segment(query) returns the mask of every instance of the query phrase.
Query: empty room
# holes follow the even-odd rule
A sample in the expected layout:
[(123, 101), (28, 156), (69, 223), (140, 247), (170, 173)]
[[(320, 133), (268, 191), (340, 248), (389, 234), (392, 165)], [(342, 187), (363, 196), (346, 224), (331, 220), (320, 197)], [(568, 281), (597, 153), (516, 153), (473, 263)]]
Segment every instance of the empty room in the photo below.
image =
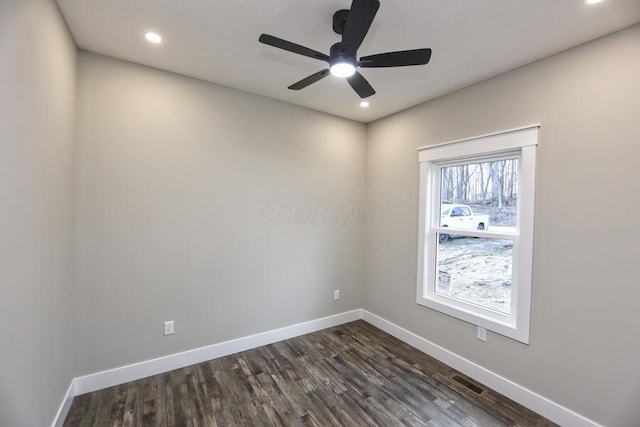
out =
[(501, 426), (640, 427), (639, 233), (632, 214), (640, 205), (640, 0), (243, 0), (0, 0), (0, 427), (125, 426)]

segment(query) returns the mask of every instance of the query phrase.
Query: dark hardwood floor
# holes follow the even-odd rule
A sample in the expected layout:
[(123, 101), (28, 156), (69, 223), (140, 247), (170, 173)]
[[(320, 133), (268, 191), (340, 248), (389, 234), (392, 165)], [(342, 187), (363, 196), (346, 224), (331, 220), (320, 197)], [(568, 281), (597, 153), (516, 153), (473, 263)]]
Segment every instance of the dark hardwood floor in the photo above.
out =
[(107, 389), (75, 397), (64, 426), (371, 426), (554, 426), (550, 422), (363, 321), (358, 321)]

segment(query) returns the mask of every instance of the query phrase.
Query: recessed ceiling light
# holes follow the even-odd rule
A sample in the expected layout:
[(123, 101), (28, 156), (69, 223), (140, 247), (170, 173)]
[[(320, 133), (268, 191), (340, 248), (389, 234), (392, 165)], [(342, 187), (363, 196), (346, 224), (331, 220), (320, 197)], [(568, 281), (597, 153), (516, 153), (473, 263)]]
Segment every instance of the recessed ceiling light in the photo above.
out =
[(364, 108), (368, 108), (370, 105), (371, 104), (367, 101), (362, 101), (360, 104), (361, 107)]
[(596, 4), (601, 2), (604, 0), (585, 0), (585, 3), (588, 4)]
[(162, 37), (158, 34), (154, 32), (148, 32), (145, 34), (145, 38), (150, 42), (156, 44), (158, 44), (162, 42)]

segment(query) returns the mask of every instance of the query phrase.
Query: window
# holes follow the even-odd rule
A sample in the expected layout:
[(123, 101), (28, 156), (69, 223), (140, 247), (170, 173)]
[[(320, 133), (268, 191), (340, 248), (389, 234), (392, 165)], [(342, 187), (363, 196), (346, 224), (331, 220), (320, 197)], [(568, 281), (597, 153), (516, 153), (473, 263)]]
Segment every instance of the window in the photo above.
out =
[(525, 343), (529, 341), (530, 306), (532, 274), (535, 174), (535, 162), (539, 127), (535, 126), (505, 132), (432, 146), (419, 149), (420, 173), (420, 226), (417, 303)]

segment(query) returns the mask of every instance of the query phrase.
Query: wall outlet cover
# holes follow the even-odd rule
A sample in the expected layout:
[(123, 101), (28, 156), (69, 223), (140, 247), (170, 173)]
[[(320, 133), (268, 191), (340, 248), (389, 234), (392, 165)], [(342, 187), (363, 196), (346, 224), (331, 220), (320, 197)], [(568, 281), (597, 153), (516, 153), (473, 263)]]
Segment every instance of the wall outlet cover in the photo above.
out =
[(174, 321), (168, 321), (164, 322), (164, 335), (170, 335), (174, 334)]
[(487, 338), (487, 332), (486, 328), (485, 328), (478, 326), (477, 334), (477, 338), (480, 340), (484, 342), (486, 342)]

